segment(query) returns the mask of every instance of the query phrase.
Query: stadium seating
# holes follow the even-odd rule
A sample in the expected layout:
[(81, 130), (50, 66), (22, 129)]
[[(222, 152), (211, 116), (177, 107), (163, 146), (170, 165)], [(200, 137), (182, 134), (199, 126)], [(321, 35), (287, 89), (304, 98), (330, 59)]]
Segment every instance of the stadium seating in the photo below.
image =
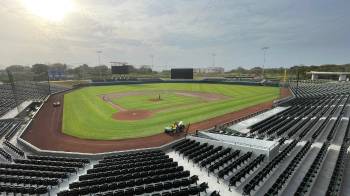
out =
[(309, 191), (311, 183), (315, 180), (314, 179), (320, 168), (321, 163), (324, 157), (329, 146), (329, 143), (327, 142), (323, 144), (320, 150), (308, 171), (303, 179), (296, 192), (295, 191), (295, 195), (304, 195)]
[(347, 155), (347, 151), (346, 153), (348, 146), (350, 145), (346, 142), (345, 141), (341, 147), (340, 152), (337, 159), (336, 165), (333, 172), (330, 183), (327, 190), (326, 194), (327, 196), (338, 195), (339, 193), (344, 174), (346, 157)]
[(117, 155), (107, 156), (100, 160), (98, 164), (94, 165), (93, 168), (88, 170), (86, 174), (79, 176), (79, 181), (71, 183), (68, 190), (61, 191), (58, 195), (62, 196), (67, 195), (80, 195), (89, 194), (108, 195), (140, 195), (144, 194), (161, 195), (196, 195), (201, 192), (205, 192), (208, 187), (206, 183), (198, 184), (197, 186), (198, 176), (190, 176), (190, 172), (185, 170), (182, 166), (180, 166), (171, 158), (162, 151), (145, 151), (143, 152), (129, 153)]
[(4, 120), (0, 120), (0, 139), (4, 137), (4, 135), (6, 140), (7, 140), (11, 139), (14, 134), (15, 134), (20, 127), (22, 123), (21, 120), (15, 119), (8, 119)]
[[(28, 81), (22, 82), (19, 81), (14, 83), (13, 88), (9, 83), (0, 84), (0, 117), (2, 116), (12, 109), (16, 107), (23, 102), (29, 100), (42, 101), (48, 96), (50, 92), (53, 93), (63, 91), (68, 89), (68, 88), (60, 86), (50, 84), (50, 88), (48, 84), (49, 83), (37, 82)], [(1, 124), (0, 129), (1, 131)]]
[(12, 156), (7, 152), (10, 151), (24, 158), (26, 154), (18, 147), (6, 140), (2, 143), (9, 150), (0, 149), (0, 154), (9, 162), (0, 162), (0, 194), (4, 193), (23, 194), (36, 195), (49, 194), (51, 188), (59, 186), (63, 179), (67, 179), (71, 176), (77, 174), (79, 168), (81, 168), (90, 163), (89, 159), (72, 158), (49, 156), (44, 156), (28, 155), (26, 159), (12, 159)]
[(257, 157), (248, 165), (233, 176), (232, 177), (229, 181), (230, 185), (232, 186), (236, 186), (238, 181), (239, 183), (243, 177), (244, 179), (250, 172), (254, 172), (254, 171), (263, 161), (265, 157), (265, 155), (260, 155)]
[[(33, 195), (48, 194), (53, 190), (58, 191), (57, 195), (151, 195), (155, 196), (170, 195), (218, 195), (217, 191), (205, 194), (210, 184), (225, 181), (221, 184), (244, 195), (315, 195), (315, 184), (320, 181), (324, 182), (320, 174), (327, 170), (330, 178), (322, 189), (326, 195), (347, 195), (342, 193), (342, 186), (348, 185), (345, 175), (348, 164), (349, 131), (350, 124), (347, 120), (350, 116), (350, 83), (333, 83), (311, 84), (302, 83), (297, 86), (291, 83), (291, 89), (296, 97), (279, 105), (288, 108), (281, 112), (251, 126), (249, 133), (245, 134), (229, 132), (225, 127), (262, 113), (254, 113), (209, 130), (211, 132), (242, 137), (248, 137), (263, 140), (273, 140), (278, 142), (277, 152), (268, 156), (239, 148), (227, 147), (223, 144), (212, 143), (197, 139), (184, 139), (173, 145), (170, 153), (159, 150), (145, 150), (106, 156), (98, 160), (93, 160), (91, 164), (89, 159), (51, 156), (42, 156), (29, 153), (15, 142), (13, 138), (25, 122), (18, 119), (12, 119), (0, 120), (0, 194), (26, 194)], [(20, 101), (32, 99), (43, 100), (47, 94), (47, 86), (33, 83), (27, 83), (16, 89)], [(6, 84), (0, 86), (4, 93), (0, 95), (0, 116), (15, 107), (11, 86)], [(201, 172), (205, 172), (212, 181), (208, 181), (209, 185), (201, 181), (199, 176), (193, 175), (190, 165), (199, 168)], [(69, 183), (68, 189), (64, 190), (60, 186), (62, 182)], [(331, 167), (323, 171), (322, 167), (328, 162)], [(179, 159), (186, 159), (190, 164), (183, 164)], [(340, 153), (335, 156), (328, 156), (335, 152)], [(41, 90), (35, 90), (39, 85)]]
[(279, 176), (275, 182), (267, 192), (265, 195), (267, 196), (272, 195), (278, 195), (278, 193), (282, 188), (282, 187), (295, 170), (298, 165), (302, 159), (311, 147), (311, 142), (308, 141), (294, 158), (289, 164), (285, 170)]
[(12, 161), (12, 156), (4, 150), (5, 149), (0, 148), (0, 154), (2, 157), (3, 158), (7, 160), (8, 161)]
[(243, 194), (248, 195), (250, 195), (252, 190), (254, 190), (256, 186), (258, 186), (260, 182), (267, 178), (268, 176), (277, 166), (288, 154), (296, 145), (299, 142), (296, 140), (294, 140), (280, 153), (263, 168), (248, 184), (243, 187)]
[(23, 157), (25, 156), (25, 153), (20, 149), (14, 145), (12, 144), (7, 140), (6, 139), (3, 143), (3, 144), (13, 151), (19, 155)]

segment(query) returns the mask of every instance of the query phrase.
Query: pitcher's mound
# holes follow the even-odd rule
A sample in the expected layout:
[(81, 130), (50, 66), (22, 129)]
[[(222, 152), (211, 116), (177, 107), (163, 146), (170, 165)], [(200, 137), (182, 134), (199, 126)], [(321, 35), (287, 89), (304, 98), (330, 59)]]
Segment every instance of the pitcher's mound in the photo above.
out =
[(129, 111), (124, 111), (118, 112), (113, 114), (113, 118), (117, 120), (140, 120), (148, 118), (152, 116), (154, 114), (151, 111), (147, 110), (127, 110)]

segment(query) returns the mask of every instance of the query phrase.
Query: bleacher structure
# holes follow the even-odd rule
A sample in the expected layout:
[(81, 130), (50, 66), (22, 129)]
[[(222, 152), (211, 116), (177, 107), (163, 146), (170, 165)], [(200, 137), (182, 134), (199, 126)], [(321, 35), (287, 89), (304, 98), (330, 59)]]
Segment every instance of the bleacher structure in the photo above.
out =
[(41, 102), (51, 93), (63, 91), (68, 89), (61, 86), (53, 85), (49, 85), (46, 83), (37, 82), (29, 81), (19, 81), (21, 82), (16, 82), (12, 84), (8, 83), (0, 84), (0, 117), (1, 117), (11, 110), (19, 106), (26, 101), (37, 101)]
[(350, 195), (350, 166), (348, 150), (349, 146), (350, 88), (350, 83), (301, 83), (289, 85), (295, 97), (282, 103), (278, 106), (286, 109), (246, 127), (248, 132), (241, 132), (229, 129), (233, 124), (263, 115), (265, 111), (250, 115), (242, 119), (188, 136), (177, 141), (162, 149), (146, 149), (129, 152), (118, 152), (110, 153), (98, 158), (77, 156), (71, 153), (65, 155), (42, 155), (34, 154), (21, 146), (16, 141), (17, 133), (25, 123), (20, 119), (12, 119), (0, 120), (0, 195), (11, 194), (48, 195), (68, 196), (73, 195), (116, 195), (120, 196), (135, 195), (168, 196), (205, 195), (249, 195), (253, 196), (292, 195)]

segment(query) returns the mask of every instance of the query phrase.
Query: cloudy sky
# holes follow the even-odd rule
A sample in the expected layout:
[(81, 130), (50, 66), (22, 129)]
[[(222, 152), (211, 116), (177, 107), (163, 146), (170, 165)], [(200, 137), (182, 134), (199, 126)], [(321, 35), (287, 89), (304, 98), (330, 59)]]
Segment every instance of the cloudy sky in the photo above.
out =
[(150, 56), (154, 55), (154, 65), (159, 68), (174, 67), (200, 67), (213, 66), (213, 53), (215, 53), (215, 64), (229, 69), (241, 66), (248, 68), (263, 65), (263, 53), (261, 48), (265, 46), (271, 47), (267, 50), (266, 67), (287, 66), (298, 64), (317, 64), (334, 63), (341, 64), (350, 62), (350, 0), (267, 0), (263, 1), (251, 0), (137, 0), (130, 1), (123, 0), (0, 0), (0, 69), (7, 65), (18, 64), (30, 65), (34, 63), (47, 63), (62, 62), (72, 65), (86, 63), (90, 65), (98, 65), (98, 59), (96, 51), (101, 51), (101, 63), (108, 64), (112, 61), (122, 61), (137, 65), (153, 63)]

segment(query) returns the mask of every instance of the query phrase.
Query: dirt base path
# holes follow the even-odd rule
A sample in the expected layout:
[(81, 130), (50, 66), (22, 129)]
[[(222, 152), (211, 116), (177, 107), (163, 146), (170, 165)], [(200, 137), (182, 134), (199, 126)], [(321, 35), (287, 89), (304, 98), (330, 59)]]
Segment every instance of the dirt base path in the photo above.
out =
[[(151, 136), (132, 139), (103, 141), (105, 140), (96, 140), (82, 139), (63, 134), (61, 131), (62, 127), (63, 107), (63, 93), (52, 95), (43, 106), (31, 124), (22, 136), (25, 140), (42, 149), (49, 150), (88, 153), (96, 153), (144, 148), (157, 147), (178, 139), (184, 137), (184, 133), (172, 136), (164, 133), (162, 133)], [(228, 122), (242, 117), (255, 112), (270, 108), (272, 105), (272, 101), (264, 103), (224, 115), (206, 120), (202, 122), (191, 124), (189, 133), (191, 133), (198, 129), (206, 129), (212, 127), (217, 124)], [(56, 101), (61, 101), (61, 107), (53, 107), (52, 104)], [(284, 95), (290, 95), (289, 89)]]

